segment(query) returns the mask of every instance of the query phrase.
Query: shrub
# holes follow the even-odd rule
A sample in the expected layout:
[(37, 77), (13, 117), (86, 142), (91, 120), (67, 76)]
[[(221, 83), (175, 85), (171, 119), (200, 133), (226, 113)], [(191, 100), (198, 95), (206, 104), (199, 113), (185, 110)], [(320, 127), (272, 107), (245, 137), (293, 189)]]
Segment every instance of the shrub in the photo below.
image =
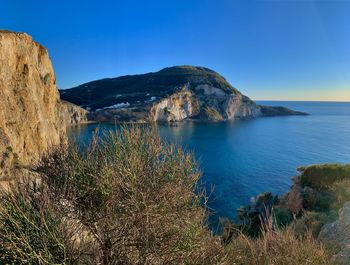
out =
[(336, 182), (346, 179), (350, 179), (350, 165), (332, 164), (325, 164), (323, 165), (315, 165), (307, 167), (303, 167), (299, 168), (299, 171), (302, 171), (300, 178), (300, 183), (304, 186), (308, 186), (319, 190), (322, 189), (326, 189)]
[(298, 184), (294, 184), (289, 192), (280, 199), (281, 202), (279, 202), (283, 205), (293, 213), (293, 214), (298, 215), (300, 214), (304, 207), (303, 206), (303, 200), (301, 192), (302, 189), (301, 188)]
[(276, 227), (281, 228), (288, 226), (294, 219), (293, 214), (290, 210), (284, 207), (280, 206), (277, 206), (273, 208), (272, 215), (273, 220)]
[(9, 189), (1, 190), (0, 195), (1, 204), (0, 205), (0, 264), (66, 264), (66, 262), (72, 261), (72, 254), (73, 250), (72, 245), (68, 243), (69, 236), (66, 232), (61, 218), (50, 200), (48, 191), (44, 188), (38, 189), (33, 184), (11, 184)]
[[(46, 176), (44, 180), (55, 195), (56, 200), (64, 200), (74, 207), (74, 214), (93, 237), (96, 247), (95, 253), (100, 264), (170, 264), (189, 263), (195, 259), (197, 263), (203, 255), (210, 261), (214, 261), (218, 244), (217, 239), (211, 236), (205, 225), (206, 213), (201, 204), (204, 198), (200, 192), (196, 193), (194, 189), (199, 190), (197, 183), (200, 173), (192, 155), (184, 153), (182, 149), (163, 142), (151, 129), (132, 126), (130, 128), (124, 127), (114, 133), (105, 133), (99, 139), (95, 137), (88, 148), (82, 151), (77, 147), (62, 146), (52, 152), (42, 160), (36, 170)], [(207, 247), (211, 249), (209, 254), (204, 251)]]
[(334, 197), (334, 201), (332, 207), (332, 208), (337, 210), (341, 208), (345, 202), (350, 201), (350, 180), (343, 180), (333, 184), (330, 190)]
[(317, 237), (323, 225), (324, 225), (331, 220), (328, 219), (330, 219), (326, 213), (315, 212), (311, 212), (307, 211), (309, 212), (305, 212), (303, 216), (293, 222), (292, 227), (294, 231), (297, 235), (304, 235), (310, 232), (314, 237)]
[(303, 201), (303, 205), (306, 210), (315, 211), (328, 211), (331, 207), (332, 203), (335, 201), (335, 197), (331, 192), (325, 191), (319, 191), (312, 189), (305, 189), (305, 190), (302, 194)]
[(264, 228), (266, 221), (270, 218), (272, 211), (273, 206), (278, 203), (278, 197), (269, 192), (264, 192), (257, 196), (255, 200), (251, 205), (245, 206), (240, 207), (237, 212), (239, 220), (241, 221), (241, 229), (246, 235), (250, 236), (255, 237), (259, 236)]

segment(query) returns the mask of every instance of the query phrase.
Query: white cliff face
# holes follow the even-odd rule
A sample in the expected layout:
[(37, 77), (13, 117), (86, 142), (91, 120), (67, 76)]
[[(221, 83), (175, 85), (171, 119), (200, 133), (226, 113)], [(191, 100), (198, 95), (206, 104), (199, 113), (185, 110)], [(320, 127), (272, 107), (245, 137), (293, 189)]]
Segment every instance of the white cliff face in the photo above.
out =
[(193, 97), (191, 92), (187, 90), (182, 91), (174, 94), (156, 103), (151, 107), (149, 117), (150, 121), (181, 121), (194, 115), (196, 111), (194, 104), (195, 99)]
[(228, 93), (221, 89), (204, 84), (199, 85), (194, 88), (190, 88), (187, 84), (179, 91), (160, 99), (149, 101), (140, 111), (140, 107), (129, 106), (122, 108), (105, 108), (92, 114), (94, 120), (103, 121), (115, 120), (145, 122), (161, 122), (182, 121), (188, 119), (194, 119), (215, 121), (224, 120), (254, 118), (262, 115), (260, 107), (247, 97), (237, 93)]
[(195, 88), (196, 96), (199, 100), (201, 102), (202, 106), (206, 106), (215, 110), (226, 120), (229, 120), (237, 118), (252, 118), (256, 117), (261, 116), (260, 107), (247, 97), (239, 93), (229, 93), (219, 88), (214, 87), (207, 85), (200, 85)]
[(257, 105), (247, 97), (240, 94), (228, 93), (221, 89), (205, 84), (196, 86), (192, 91), (187, 85), (181, 91), (161, 100), (158, 102), (153, 104), (150, 111), (150, 121), (181, 121), (188, 118), (193, 118), (201, 112), (204, 113), (201, 117), (202, 119), (215, 120), (215, 117), (208, 117), (210, 112), (204, 110), (210, 108), (212, 112), (217, 113), (218, 120), (224, 119), (227, 120), (238, 118), (251, 118), (261, 116), (260, 107)]
[(229, 95), (227, 100), (224, 105), (225, 112), (226, 116), (227, 119), (242, 118), (253, 118), (261, 116), (261, 114), (260, 107), (252, 101), (244, 96), (240, 95), (236, 95), (232, 94), (233, 95)]

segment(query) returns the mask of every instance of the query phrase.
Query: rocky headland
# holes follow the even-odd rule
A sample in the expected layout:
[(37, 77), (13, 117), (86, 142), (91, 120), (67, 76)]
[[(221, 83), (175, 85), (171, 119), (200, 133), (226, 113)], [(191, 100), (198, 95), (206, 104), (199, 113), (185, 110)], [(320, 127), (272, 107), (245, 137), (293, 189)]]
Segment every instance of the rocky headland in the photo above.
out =
[(61, 98), (88, 110), (90, 119), (95, 121), (140, 122), (175, 122), (187, 119), (217, 121), (221, 120), (244, 119), (266, 116), (293, 115), (306, 115), (306, 113), (295, 111), (282, 107), (260, 106), (239, 91), (226, 81), (221, 75), (210, 69), (202, 67), (186, 66), (176, 66), (163, 69), (157, 72), (144, 74), (102, 79), (83, 84), (70, 89), (60, 90)]

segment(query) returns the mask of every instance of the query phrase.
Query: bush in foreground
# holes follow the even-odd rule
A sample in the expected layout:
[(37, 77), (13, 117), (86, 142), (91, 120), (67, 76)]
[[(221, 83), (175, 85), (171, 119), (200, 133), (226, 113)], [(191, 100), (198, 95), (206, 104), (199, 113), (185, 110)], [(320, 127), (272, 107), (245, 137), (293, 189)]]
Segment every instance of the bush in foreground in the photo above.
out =
[(55, 209), (48, 196), (47, 190), (43, 189), (38, 189), (33, 185), (22, 183), (24, 184), (11, 185), (11, 190), (1, 190), (0, 195), (1, 202), (0, 207), (0, 264), (64, 264), (69, 261), (73, 253), (69, 253), (69, 236), (64, 226), (64, 221)]
[[(73, 216), (82, 223), (87, 233), (95, 246), (96, 261), (104, 264), (169, 264), (190, 263), (193, 258), (199, 261), (205, 256), (210, 262), (215, 262), (216, 246), (219, 246), (219, 241), (211, 236), (204, 223), (207, 214), (201, 204), (204, 198), (200, 192), (195, 192), (200, 174), (196, 163), (191, 155), (186, 153), (181, 149), (161, 141), (152, 130), (132, 127), (121, 129), (114, 133), (105, 133), (101, 138), (94, 138), (90, 146), (83, 151), (72, 147), (67, 148), (61, 147), (43, 159), (38, 168), (38, 172), (45, 174), (45, 182), (55, 195), (57, 202), (66, 200), (73, 210)], [(205, 248), (212, 243), (212, 248), (208, 253)]]

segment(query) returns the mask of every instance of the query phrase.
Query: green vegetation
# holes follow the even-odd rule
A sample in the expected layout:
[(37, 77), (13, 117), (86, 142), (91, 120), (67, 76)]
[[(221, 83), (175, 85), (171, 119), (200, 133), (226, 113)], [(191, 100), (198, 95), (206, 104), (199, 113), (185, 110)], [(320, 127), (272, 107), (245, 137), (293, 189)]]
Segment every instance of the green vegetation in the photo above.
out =
[(12, 185), (10, 191), (5, 190), (1, 190), (0, 197), (1, 201), (0, 210), (0, 264), (65, 264), (69, 259), (69, 254), (66, 248), (69, 236), (64, 228), (63, 220), (54, 209), (54, 204), (48, 199), (48, 190), (44, 189), (37, 190), (36, 185), (24, 184)]
[(330, 218), (327, 214), (322, 212), (306, 211), (299, 219), (295, 220), (292, 225), (293, 229), (297, 235), (303, 235), (309, 232), (316, 238), (318, 235), (322, 227), (325, 223), (329, 222)]
[(207, 119), (211, 121), (219, 121), (223, 120), (223, 118), (221, 114), (220, 115), (219, 111), (214, 108), (207, 106), (204, 108), (206, 120)]
[(260, 105), (260, 109), (263, 116), (278, 116), (297, 115), (308, 115), (308, 113), (297, 111), (292, 110), (281, 106), (270, 106)]
[(350, 179), (350, 165), (330, 164), (324, 165), (315, 165), (307, 167), (301, 167), (297, 170), (302, 171), (300, 178), (300, 183), (304, 186), (308, 186), (319, 190), (322, 189), (327, 189), (331, 187), (334, 183), (346, 179)]
[(280, 199), (276, 196), (269, 192), (266, 192), (259, 195), (255, 198), (254, 202), (249, 205), (242, 206), (237, 210), (237, 214), (239, 221), (239, 223), (234, 224), (226, 220), (223, 221), (224, 231), (223, 237), (225, 241), (229, 241), (237, 235), (237, 233), (227, 233), (227, 226), (234, 227), (246, 235), (256, 238), (261, 236), (269, 222), (272, 221), (272, 226), (277, 229), (286, 228), (293, 220), (293, 213), (289, 209), (284, 207), (280, 205)]
[[(45, 176), (39, 188), (28, 196), (27, 189), (16, 192), (4, 192), (1, 206), (3, 230), (0, 234), (0, 241), (8, 240), (4, 253), (9, 245), (11, 250), (6, 254), (7, 262), (18, 264), (17, 259), (28, 260), (28, 264), (83, 264), (184, 264), (205, 263), (204, 258), (214, 264), (217, 262), (220, 243), (218, 238), (212, 237), (205, 225), (206, 211), (201, 205), (202, 195), (194, 191), (200, 174), (192, 156), (170, 144), (163, 143), (150, 129), (123, 128), (119, 132), (106, 134), (100, 139), (95, 138), (87, 149), (82, 151), (74, 145), (59, 147), (43, 158), (36, 170)], [(49, 257), (44, 260), (29, 260), (20, 253), (36, 257)], [(46, 235), (52, 231), (55, 242), (46, 242)], [(37, 207), (32, 197), (50, 207)], [(68, 240), (61, 236), (73, 231), (75, 236)], [(16, 208), (21, 214), (18, 218), (12, 208)], [(18, 204), (22, 207), (13, 207), (7, 201)], [(65, 227), (69, 228), (67, 232), (56, 232)], [(18, 246), (17, 242), (25, 242)]]
[[(163, 142), (151, 129), (132, 126), (123, 128), (115, 133), (105, 133), (102, 138), (95, 137), (87, 148), (82, 149), (72, 144), (59, 146), (42, 159), (35, 169), (42, 175), (40, 181), (29, 180), (22, 183), (16, 183), (1, 192), (0, 211), (0, 250), (1, 264), (195, 264), (296, 265), (327, 265), (332, 264), (323, 246), (317, 243), (308, 232), (297, 237), (290, 228), (275, 229), (274, 219), (266, 215), (259, 238), (251, 238), (244, 235), (235, 227), (227, 226), (227, 234), (236, 234), (229, 241), (212, 234), (206, 224), (208, 213), (205, 206), (207, 200), (198, 184), (200, 174), (197, 164), (192, 155), (173, 145)], [(256, 199), (255, 207), (260, 210), (273, 207), (276, 203), (276, 197), (268, 192)]]
[(344, 203), (350, 200), (350, 165), (332, 164), (326, 164), (322, 165), (314, 165), (307, 167), (301, 167), (298, 169), (301, 173), (296, 180), (296, 181), (302, 190), (300, 193), (302, 199), (303, 209), (303, 214), (299, 216), (300, 218), (293, 223), (297, 234), (305, 233), (305, 229), (311, 231), (314, 236), (317, 236), (324, 224), (334, 221), (338, 215), (338, 210), (342, 207)]

